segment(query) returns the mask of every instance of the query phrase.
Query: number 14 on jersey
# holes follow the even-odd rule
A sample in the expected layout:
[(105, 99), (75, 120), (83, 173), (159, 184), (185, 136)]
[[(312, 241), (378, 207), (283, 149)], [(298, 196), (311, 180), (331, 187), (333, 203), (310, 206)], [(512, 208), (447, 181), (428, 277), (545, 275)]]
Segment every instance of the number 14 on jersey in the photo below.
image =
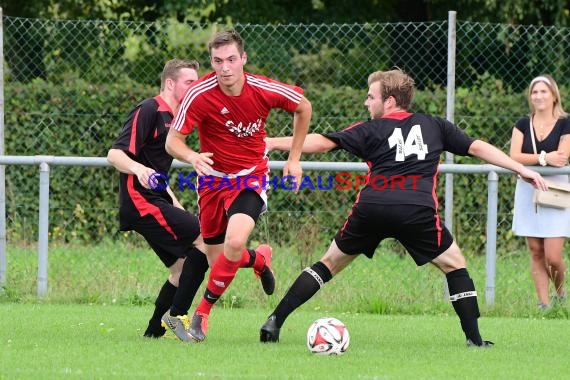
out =
[(404, 140), (401, 128), (395, 128), (394, 131), (388, 140), (390, 148), (396, 147), (396, 154), (395, 161), (404, 161), (406, 157), (413, 154), (417, 155), (418, 160), (424, 160), (428, 152), (428, 148), (427, 144), (424, 144), (420, 125), (413, 125), (406, 139)]

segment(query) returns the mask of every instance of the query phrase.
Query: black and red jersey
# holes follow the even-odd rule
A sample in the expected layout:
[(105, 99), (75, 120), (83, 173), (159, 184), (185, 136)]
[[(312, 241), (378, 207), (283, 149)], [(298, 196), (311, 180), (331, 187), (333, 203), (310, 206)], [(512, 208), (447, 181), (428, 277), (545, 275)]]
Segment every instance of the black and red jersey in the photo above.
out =
[(369, 167), (368, 182), (359, 195), (356, 202), (382, 204), (408, 204), (428, 206), (437, 210), (438, 204), (436, 192), (438, 168), (441, 154), (445, 151), (465, 156), (474, 140), (458, 127), (446, 120), (420, 113), (395, 112), (381, 118), (355, 124), (339, 132), (322, 134), (336, 143), (338, 147), (352, 153), (365, 161)]
[[(156, 171), (167, 174), (171, 166), (173, 159), (165, 150), (165, 143), (168, 131), (173, 118), (173, 112), (170, 106), (159, 96), (145, 100), (138, 104), (130, 113), (119, 136), (113, 144), (112, 148), (123, 150), (130, 158)], [(144, 188), (133, 174), (120, 173), (119, 196), (119, 217), (121, 230), (129, 230), (133, 222), (148, 214), (156, 214), (160, 220), (159, 211), (154, 202), (160, 200), (166, 200), (172, 204), (172, 200), (166, 191), (157, 191)]]

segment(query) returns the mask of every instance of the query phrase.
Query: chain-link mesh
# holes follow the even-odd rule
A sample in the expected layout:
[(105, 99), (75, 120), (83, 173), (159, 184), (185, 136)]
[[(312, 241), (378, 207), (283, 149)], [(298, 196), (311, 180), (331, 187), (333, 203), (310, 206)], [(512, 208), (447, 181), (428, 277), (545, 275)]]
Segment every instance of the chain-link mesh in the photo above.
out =
[[(207, 38), (221, 25), (198, 25), (173, 22), (59, 21), (4, 17), (6, 105), (6, 154), (30, 155), (34, 154), (104, 156), (132, 106), (142, 99), (158, 92), (158, 78), (165, 61), (173, 57), (194, 58), (201, 62), (203, 74), (208, 68)], [(234, 25), (245, 40), (248, 59), (246, 70), (302, 85), (313, 105), (312, 131), (322, 132), (340, 129), (367, 116), (364, 106), (367, 74), (375, 70), (400, 66), (415, 78), (418, 90), (414, 110), (445, 116), (445, 86), (447, 79), (448, 22), (297, 25)], [(456, 83), (457, 93), (455, 122), (474, 136), (481, 136), (506, 150), (514, 121), (527, 112), (524, 90), (532, 77), (541, 73), (551, 73), (563, 87), (570, 82), (570, 30), (565, 28), (485, 24), (459, 21), (457, 25)], [(89, 215), (97, 215), (98, 228), (83, 238), (112, 233), (116, 198), (116, 177), (112, 169), (74, 168), (55, 168), (51, 181), (62, 181), (84, 189), (85, 202), (70, 201), (68, 191), (56, 190), (51, 193), (50, 214), (64, 216), (64, 223), (52, 218), (51, 236), (74, 237), (66, 233)], [(329, 239), (345, 217), (357, 191), (331, 192), (324, 199), (317, 194), (272, 196), (270, 213), (272, 229), (264, 224), (257, 234), (270, 234), (272, 240), (283, 241), (296, 237), (298, 227), (309, 235), (321, 228)], [(9, 232), (15, 237), (35, 236), (36, 189), (25, 189), (31, 196), (22, 201), (22, 177), (34, 177), (34, 169), (7, 167)], [(485, 207), (483, 203), (466, 210), (457, 210), (454, 225), (458, 238), (479, 237), (468, 250), (484, 252)], [(512, 192), (502, 196), (499, 206), (499, 242), (513, 241), (510, 230)], [(290, 135), (291, 116), (276, 111), (268, 122), (269, 135)], [(464, 189), (477, 189), (486, 200), (486, 184), (483, 176), (457, 175)], [(306, 157), (307, 160), (355, 160), (346, 153), (337, 152), (322, 156)], [(92, 184), (94, 170), (105, 171), (108, 184)], [(195, 204), (195, 196), (185, 191), (181, 198), (189, 205)], [(495, 92), (500, 94), (491, 107), (479, 103), (493, 97)], [(505, 190), (514, 188), (512, 179), (504, 176)], [(284, 155), (275, 154), (271, 159), (284, 159)], [(522, 247), (523, 242), (516, 239), (515, 247)], [(438, 190), (442, 196), (443, 180)]]

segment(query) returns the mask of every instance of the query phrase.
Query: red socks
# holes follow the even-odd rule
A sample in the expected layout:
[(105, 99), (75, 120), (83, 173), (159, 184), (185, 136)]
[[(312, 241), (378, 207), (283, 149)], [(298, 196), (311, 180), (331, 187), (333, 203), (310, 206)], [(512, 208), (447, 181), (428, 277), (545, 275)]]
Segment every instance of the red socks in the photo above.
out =
[(244, 249), (242, 252), (242, 257), (240, 263), (240, 267), (252, 267), (255, 271), (259, 272), (264, 269), (265, 264), (265, 260), (263, 256), (252, 249)]
[[(235, 276), (237, 271), (242, 264), (243, 260), (243, 254), (242, 256), (242, 260), (234, 262), (227, 259), (222, 252), (213, 265), (209, 276), (206, 293), (195, 311), (208, 315), (213, 305), (229, 286)], [(243, 251), (249, 256), (247, 250)]]

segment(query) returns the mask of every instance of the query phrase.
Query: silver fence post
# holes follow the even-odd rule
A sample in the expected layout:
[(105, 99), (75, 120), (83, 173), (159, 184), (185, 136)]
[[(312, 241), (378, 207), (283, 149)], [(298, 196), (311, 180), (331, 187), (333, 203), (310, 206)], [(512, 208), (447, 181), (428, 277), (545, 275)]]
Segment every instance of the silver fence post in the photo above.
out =
[(48, 242), (49, 220), (49, 193), (50, 167), (45, 161), (40, 164), (39, 202), (38, 251), (38, 266), (37, 289), (37, 296), (41, 298), (47, 295), (48, 283)]
[(493, 305), (495, 298), (496, 257), (497, 237), (497, 227), (498, 191), (498, 183), (499, 177), (497, 173), (493, 171), (488, 174), (488, 185), (487, 220), (486, 233), (487, 237), (486, 250), (486, 290), (485, 297), (487, 305)]
[[(455, 82), (456, 48), (456, 11), (448, 11), (448, 51), (447, 74), (447, 88), (446, 111), (446, 116), (447, 120), (454, 123)], [(444, 212), (445, 224), (449, 231), (453, 233), (453, 204), (454, 200), (453, 187), (453, 174), (448, 172), (445, 176), (445, 208)], [(453, 154), (446, 152), (445, 157), (445, 163), (452, 164), (454, 160)], [(449, 296), (449, 291), (446, 279), (444, 278), (444, 296), (447, 300)]]
[[(2, 289), (2, 285), (6, 284), (7, 272), (6, 231), (6, 202), (5, 179), (5, 166), (0, 164), (0, 292)], [(4, 96), (4, 70), (3, 39), (3, 12), (1, 7), (0, 9), (0, 154), (2, 157), (5, 153), (4, 130), (4, 110), (5, 105)]]
[[(447, 76), (446, 119), (453, 123), (454, 121), (455, 84), (456, 44), (456, 11), (448, 11), (448, 53)], [(448, 172), (445, 176), (445, 226), (452, 232), (453, 222), (453, 174)], [(445, 163), (452, 164), (454, 160), (453, 154), (446, 152), (445, 158)]]

